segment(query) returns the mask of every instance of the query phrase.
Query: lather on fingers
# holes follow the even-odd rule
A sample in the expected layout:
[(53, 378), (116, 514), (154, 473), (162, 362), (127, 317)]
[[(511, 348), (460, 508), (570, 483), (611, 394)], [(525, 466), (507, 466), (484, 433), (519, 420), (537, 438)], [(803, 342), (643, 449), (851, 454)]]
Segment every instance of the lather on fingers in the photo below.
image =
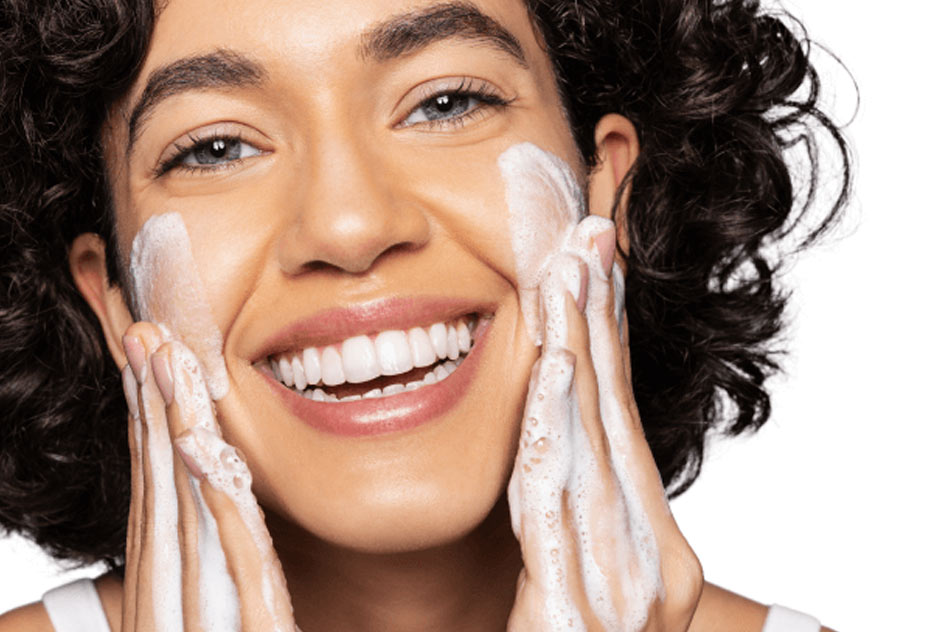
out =
[(175, 488), (174, 457), (166, 422), (164, 402), (150, 368), (150, 356), (163, 341), (163, 333), (151, 323), (135, 323), (126, 333), (126, 353), (138, 385), (138, 408), (141, 432), (134, 428), (132, 433), (141, 453), (140, 471), (139, 510), (135, 510), (136, 496), (132, 500), (132, 509), (139, 512), (139, 521), (130, 537), (132, 559), (136, 560), (131, 579), (126, 576), (126, 590), (133, 594), (134, 606), (128, 598), (124, 607), (135, 615), (123, 624), (126, 629), (174, 631), (182, 630), (180, 562), (178, 540), (178, 500)]
[(245, 461), (236, 449), (223, 441), (210, 397), (197, 359), (183, 344), (176, 343), (169, 346), (165, 362), (156, 362), (154, 369), (164, 375), (158, 381), (166, 383), (169, 423), (177, 434), (174, 445), (191, 475), (191, 488), (201, 514), (198, 536), (202, 542), (201, 549), (211, 553), (201, 561), (199, 589), (204, 596), (201, 618), (227, 629), (294, 631), (295, 626), (285, 581), (260, 509), (251, 491), (251, 475)]

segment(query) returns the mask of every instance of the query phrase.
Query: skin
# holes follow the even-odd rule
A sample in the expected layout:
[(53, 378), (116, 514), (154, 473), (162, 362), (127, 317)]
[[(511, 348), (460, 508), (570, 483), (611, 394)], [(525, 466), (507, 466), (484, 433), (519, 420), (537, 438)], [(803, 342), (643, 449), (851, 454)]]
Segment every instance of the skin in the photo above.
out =
[[(161, 13), (139, 80), (112, 113), (103, 135), (117, 212), (117, 236), (124, 259), (134, 236), (148, 218), (171, 210), (182, 214), (223, 345), (231, 391), (217, 404), (222, 438), (240, 449), (254, 477), (253, 489), (282, 564), (297, 623), (303, 630), (501, 630), (508, 624), (526, 630), (541, 612), (528, 597), (514, 601), (526, 554), (512, 534), (504, 495), (513, 467), (532, 368), (540, 353), (525, 331), (518, 304), (512, 252), (505, 242), (506, 208), (495, 159), (514, 143), (529, 141), (561, 157), (579, 174), (585, 171), (556, 94), (553, 72), (520, 3), (484, 0), (472, 3), (513, 33), (525, 50), (526, 68), (495, 48), (460, 38), (446, 39), (406, 55), (379, 62), (358, 54), (363, 31), (395, 14), (434, 3), (423, 1), (342, 1), (269, 3), (249, 0), (170, 1)], [(416, 295), (461, 298), (494, 319), (480, 370), (467, 396), (443, 417), (407, 432), (357, 439), (315, 432), (287, 411), (256, 366), (269, 335), (302, 317), (391, 297)], [(765, 608), (704, 583), (698, 563), (667, 510), (627, 384), (622, 398), (629, 416), (650, 516), (660, 544), (666, 601), (652, 603), (648, 630), (713, 630), (723, 619), (731, 630), (760, 630)], [(151, 72), (185, 57), (210, 53), (230, 49), (255, 60), (267, 73), (261, 84), (188, 91), (163, 100), (143, 122), (131, 147), (126, 122)], [(106, 277), (104, 247), (99, 236), (83, 235), (74, 244), (69, 258), (78, 287), (98, 316), (117, 367), (129, 364), (122, 338), (129, 332), (143, 343), (147, 363), (161, 344), (155, 329), (136, 324), (120, 292)], [(132, 517), (147, 515), (141, 532), (131, 530), (125, 590), (109, 577), (98, 583), (113, 629), (150, 629), (150, 615), (135, 606), (148, 591), (147, 480), (133, 490)], [(636, 131), (626, 119), (610, 114), (595, 130), (603, 166), (587, 177), (590, 212), (608, 217), (616, 188), (638, 154)], [(460, 126), (403, 125), (425, 96), (457, 86), (462, 77), (475, 77), (513, 104), (506, 107), (480, 106)], [(252, 155), (217, 171), (155, 173), (177, 144), (204, 133), (242, 136)], [(572, 315), (569, 343), (588, 398), (595, 392), (583, 317)], [(246, 542), (228, 548), (230, 564), (253, 569), (254, 553)], [(241, 522), (220, 498), (221, 529), (240, 540)], [(259, 598), (258, 571), (238, 588), (244, 605)], [(3, 618), (28, 617), (40, 628), (49, 624), (35, 604)], [(174, 438), (189, 425), (176, 410), (163, 411)], [(159, 408), (157, 390), (146, 381), (137, 396)], [(177, 456), (176, 477), (181, 498), (189, 473)], [(245, 613), (245, 629), (267, 629), (271, 623)], [(616, 356), (628, 361), (616, 338)], [(526, 572), (524, 586), (536, 587)]]

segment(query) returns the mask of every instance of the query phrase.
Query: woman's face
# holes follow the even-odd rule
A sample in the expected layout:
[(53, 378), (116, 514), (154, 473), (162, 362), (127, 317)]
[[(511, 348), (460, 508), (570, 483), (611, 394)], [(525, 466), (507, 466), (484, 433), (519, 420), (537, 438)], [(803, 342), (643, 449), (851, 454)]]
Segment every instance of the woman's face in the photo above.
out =
[[(445, 543), (463, 536), (483, 521), (505, 489), (515, 452), (524, 395), (536, 351), (525, 330), (518, 305), (506, 203), (496, 158), (510, 146), (527, 140), (563, 158), (580, 174), (582, 165), (560, 105), (551, 68), (520, 2), (482, 0), (456, 5), (417, 0), (201, 0), (171, 0), (160, 14), (143, 70), (129, 96), (119, 105), (106, 130), (109, 171), (115, 195), (120, 247), (127, 262), (135, 236), (149, 218), (174, 212), (184, 221), (201, 286), (223, 341), (223, 355), (231, 380), (229, 402), (240, 413), (221, 420), (226, 438), (244, 452), (255, 475), (255, 491), (263, 506), (333, 544), (368, 550), (406, 550)], [(338, 403), (309, 401), (275, 379), (269, 363), (315, 348), (318, 357), (353, 337), (459, 321), (477, 320), (474, 348), (457, 370), (443, 381), (392, 397)], [(390, 383), (423, 379), (426, 369), (405, 376), (324, 388), (340, 398)], [(157, 278), (172, 289), (181, 279)]]

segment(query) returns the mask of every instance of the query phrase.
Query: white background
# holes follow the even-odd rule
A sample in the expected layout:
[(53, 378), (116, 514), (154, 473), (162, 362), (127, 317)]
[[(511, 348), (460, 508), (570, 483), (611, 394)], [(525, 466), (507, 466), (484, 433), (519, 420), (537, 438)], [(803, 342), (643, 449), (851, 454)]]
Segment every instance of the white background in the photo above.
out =
[[(946, 503), (943, 451), (948, 442), (948, 415), (942, 405), (948, 357), (945, 293), (948, 206), (943, 197), (948, 139), (945, 117), (946, 8), (934, 1), (868, 2), (852, 0), (795, 0), (785, 5), (806, 23), (813, 38), (829, 45), (849, 67), (862, 89), (862, 108), (848, 132), (858, 152), (856, 196), (843, 230), (788, 271), (788, 280), (795, 289), (787, 374), (774, 382), (774, 418), (756, 437), (717, 443), (696, 486), (672, 505), (683, 530), (701, 559), (709, 580), (766, 603), (776, 602), (812, 613), (841, 632), (946, 629), (942, 615), (948, 562)], [(94, 569), (63, 574), (29, 545), (15, 538), (0, 539), (0, 612), (39, 597), (44, 590), (79, 574), (96, 574)], [(836, 100), (841, 119), (851, 114), (852, 92), (839, 81)]]

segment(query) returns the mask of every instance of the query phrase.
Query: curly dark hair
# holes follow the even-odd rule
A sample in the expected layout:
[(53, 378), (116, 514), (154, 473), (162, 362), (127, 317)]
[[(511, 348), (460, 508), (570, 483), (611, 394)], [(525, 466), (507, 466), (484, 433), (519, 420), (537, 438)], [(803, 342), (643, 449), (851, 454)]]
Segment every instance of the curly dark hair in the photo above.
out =
[[(627, 298), (634, 385), (647, 437), (670, 495), (683, 492), (700, 472), (706, 435), (714, 427), (735, 434), (764, 424), (771, 410), (764, 380), (778, 368), (775, 345), (787, 296), (774, 282), (781, 259), (767, 254), (775, 243), (785, 241), (803, 213), (811, 216), (818, 164), (809, 163), (810, 187), (797, 187), (790, 173), (788, 149), (825, 133), (842, 159), (838, 195), (799, 243), (808, 244), (835, 220), (849, 193), (849, 150), (838, 129), (818, 107), (819, 79), (809, 59), (809, 39), (796, 22), (763, 12), (754, 0), (525, 0), (552, 59), (577, 143), (590, 169), (597, 165), (592, 131), (600, 116), (615, 111), (630, 117), (640, 133), (641, 154), (623, 184), (629, 203), (613, 212), (626, 214), (629, 236)], [(0, 5), (0, 184), (0, 235), (4, 236), (0, 279), (0, 526), (29, 536), (58, 559), (122, 564), (129, 493), (129, 466), (124, 403), (117, 370), (107, 355), (99, 323), (73, 285), (67, 262), (68, 247), (79, 234), (93, 231), (106, 237), (110, 278), (119, 283), (112, 205), (105, 176), (100, 135), (109, 108), (131, 87), (147, 49), (155, 14), (152, 0), (1, 0)]]

